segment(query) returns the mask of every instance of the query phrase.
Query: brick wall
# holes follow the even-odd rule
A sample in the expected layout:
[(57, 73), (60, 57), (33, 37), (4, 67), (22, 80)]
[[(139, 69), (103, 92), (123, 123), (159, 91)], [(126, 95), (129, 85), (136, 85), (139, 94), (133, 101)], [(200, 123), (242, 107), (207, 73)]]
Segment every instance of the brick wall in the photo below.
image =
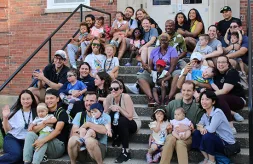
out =
[[(49, 14), (43, 12), (46, 7), (46, 0), (24, 0), (20, 1), (14, 0), (0, 0), (0, 78), (0, 84), (2, 84), (27, 58), (67, 17), (71, 13), (51, 13)], [(0, 94), (17, 94), (23, 89), (27, 88), (31, 81), (31, 71), (37, 68), (43, 69), (46, 65), (48, 61), (48, 43), (42, 49), (22, 70)], [(77, 29), (80, 22), (80, 13), (76, 13), (52, 39), (52, 55), (57, 49), (61, 49), (67, 41), (74, 33)], [(116, 0), (112, 5), (108, 5), (108, 0), (91, 0), (91, 6), (95, 8), (105, 10), (114, 16), (117, 8), (116, 5), (117, 5)], [(105, 16), (107, 24), (108, 22), (108, 16), (96, 12), (85, 12), (84, 15), (91, 13), (96, 16), (101, 15)]]

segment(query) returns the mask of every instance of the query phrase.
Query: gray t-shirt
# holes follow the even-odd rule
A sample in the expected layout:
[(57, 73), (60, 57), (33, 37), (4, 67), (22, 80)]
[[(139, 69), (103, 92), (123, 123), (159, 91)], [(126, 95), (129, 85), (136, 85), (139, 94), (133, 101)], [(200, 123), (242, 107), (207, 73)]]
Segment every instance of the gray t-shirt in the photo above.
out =
[(211, 53), (213, 51), (212, 47), (208, 46), (208, 45), (203, 49), (202, 50), (200, 45), (197, 45), (194, 51), (201, 53), (203, 55), (205, 55)]
[[(143, 40), (144, 38), (145, 43), (149, 42), (154, 35), (157, 39), (158, 35), (158, 33), (156, 28), (152, 28), (147, 32), (144, 31), (144, 35)], [(151, 45), (154, 46), (156, 42), (155, 42)]]
[[(209, 41), (208, 46), (210, 46), (212, 48), (212, 52), (217, 50), (217, 47), (222, 46), (221, 42), (215, 38), (213, 40)], [(197, 46), (199, 46), (199, 40), (196, 45)]]

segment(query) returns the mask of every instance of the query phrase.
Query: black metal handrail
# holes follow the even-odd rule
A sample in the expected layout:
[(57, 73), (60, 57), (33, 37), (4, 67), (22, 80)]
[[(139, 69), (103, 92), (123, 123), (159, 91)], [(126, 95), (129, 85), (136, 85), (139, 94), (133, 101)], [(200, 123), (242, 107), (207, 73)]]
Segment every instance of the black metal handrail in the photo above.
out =
[[(53, 31), (51, 35), (47, 37), (47, 39), (30, 55), (17, 69), (0, 87), (0, 93), (9, 83), (24, 67), (47, 43), (49, 43), (48, 58), (48, 62), (51, 63), (51, 52), (52, 38), (66, 23), (80, 8), (80, 22), (84, 21), (83, 20), (83, 7), (89, 9), (105, 14), (109, 16), (109, 24), (111, 27), (111, 14), (102, 10), (97, 9), (92, 7), (81, 4), (61, 23), (55, 31)], [(65, 49), (68, 43), (70, 43), (71, 40), (67, 40), (69, 41), (64, 45), (62, 49)], [(73, 36), (74, 37), (77, 35), (79, 30), (77, 30)]]

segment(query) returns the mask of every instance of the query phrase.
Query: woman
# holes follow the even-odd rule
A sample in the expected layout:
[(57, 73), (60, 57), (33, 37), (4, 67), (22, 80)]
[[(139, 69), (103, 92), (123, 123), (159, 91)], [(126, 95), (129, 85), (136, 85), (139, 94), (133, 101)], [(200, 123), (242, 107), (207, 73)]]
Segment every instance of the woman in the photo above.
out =
[(136, 16), (135, 14), (138, 25), (138, 27), (143, 28), (141, 27), (142, 23), (142, 22), (144, 18), (149, 18), (151, 23), (151, 27), (154, 28), (156, 28), (158, 32), (159, 36), (162, 32), (162, 31), (158, 25), (147, 13), (144, 9), (141, 8), (136, 11)]
[[(178, 54), (176, 49), (168, 45), (169, 41), (169, 35), (165, 33), (163, 33), (159, 38), (160, 43), (160, 47), (155, 48), (152, 52), (149, 59), (149, 66), (152, 70), (156, 70), (156, 63), (158, 59), (163, 59), (166, 63), (166, 70), (170, 73), (173, 80), (172, 80), (169, 94), (168, 99), (172, 99), (174, 96), (176, 92), (177, 87), (176, 86), (178, 78), (180, 74), (180, 70), (176, 70), (176, 67), (178, 59)], [(141, 74), (137, 75), (137, 77), (139, 85), (144, 93), (148, 96), (149, 100), (149, 104), (151, 105), (155, 102), (154, 101), (151, 90), (153, 88), (154, 84), (152, 78), (148, 72), (146, 71), (145, 71)]]
[(185, 39), (188, 51), (193, 51), (196, 45), (198, 38), (199, 34), (204, 34), (205, 30), (203, 21), (198, 11), (199, 10), (193, 9), (190, 10), (188, 14), (188, 23), (190, 26), (190, 30), (188, 31), (184, 31), (179, 29), (178, 32), (179, 33), (185, 37)]
[(17, 104), (12, 112), (10, 110), (9, 106), (5, 105), (2, 110), (3, 120), (3, 122), (2, 122), (4, 130), (7, 134), (4, 139), (3, 148), (4, 153), (0, 158), (0, 163), (3, 164), (8, 164), (13, 163), (22, 162), (24, 142), (28, 130), (27, 130), (29, 125), (33, 120), (36, 116), (36, 108), (37, 104), (34, 96), (31, 91), (27, 90), (23, 90), (20, 94), (17, 101)]
[(131, 159), (129, 151), (129, 135), (135, 133), (139, 130), (141, 126), (141, 122), (136, 113), (133, 104), (131, 97), (127, 94), (122, 93), (123, 91), (123, 85), (120, 81), (116, 80), (114, 80), (111, 84), (110, 91), (111, 89), (111, 94), (107, 96), (105, 101), (104, 104), (104, 111), (110, 113), (112, 120), (114, 120), (114, 116), (118, 115), (119, 116), (117, 121), (118, 125), (112, 124), (113, 134), (114, 132), (113, 138), (113, 142), (112, 144), (113, 146), (122, 144), (122, 151), (120, 155), (116, 158), (115, 162), (120, 163), (127, 161)]
[[(231, 122), (231, 126), (232, 124), (232, 115), (236, 121), (243, 121), (244, 119), (241, 115), (235, 112), (236, 111), (242, 109), (246, 104), (246, 100), (244, 92), (240, 84), (239, 83), (240, 80), (239, 73), (230, 65), (228, 57), (224, 56), (219, 56), (217, 60), (217, 72), (213, 79), (215, 84), (218, 86), (219, 90), (215, 91), (216, 96), (217, 95), (220, 102), (220, 107), (231, 111), (231, 117), (228, 117), (228, 121)], [(232, 130), (235, 135), (236, 133), (236, 129), (232, 126)]]
[(141, 60), (145, 63), (147, 63), (148, 57), (153, 49), (154, 49), (155, 45), (155, 42), (158, 36), (158, 33), (156, 29), (154, 28), (152, 28), (150, 19), (149, 18), (145, 18), (142, 20), (143, 34), (143, 38), (145, 42), (145, 43), (139, 50), (140, 55), (141, 53)]
[(78, 80), (82, 81), (87, 87), (87, 91), (94, 91), (96, 90), (94, 80), (95, 80), (94, 78), (90, 76), (91, 68), (89, 64), (90, 63), (84, 62), (80, 65), (79, 70), (79, 75)]
[(98, 72), (102, 71), (104, 68), (103, 62), (104, 63), (106, 59), (106, 56), (104, 54), (104, 46), (101, 41), (100, 39), (96, 38), (95, 39), (91, 41), (91, 42), (87, 48), (86, 52), (85, 53), (86, 59), (85, 57), (85, 62), (87, 62), (91, 67), (91, 71), (93, 77), (97, 72)]
[(200, 163), (202, 164), (214, 164), (216, 163), (215, 158), (215, 153), (220, 153), (224, 154), (224, 145), (230, 144), (234, 144), (235, 140), (231, 129), (228, 121), (221, 109), (217, 108), (217, 101), (218, 99), (215, 93), (207, 90), (207, 91), (202, 92), (200, 96), (201, 106), (206, 112), (202, 117), (200, 121), (197, 126), (197, 130), (193, 133), (192, 148), (196, 148), (200, 150), (203, 155), (205, 159)]
[(109, 88), (111, 84), (111, 78), (109, 74), (105, 72), (98, 72), (95, 77), (94, 83), (95, 81), (95, 86), (97, 87), (96, 92), (98, 97), (98, 101), (102, 104), (103, 104), (103, 102), (109, 93), (110, 93)]
[(176, 14), (175, 19), (175, 30), (176, 32), (179, 28), (180, 29), (184, 31), (187, 30), (185, 31), (189, 31), (190, 27), (188, 23), (187, 19), (184, 13), (182, 12), (180, 12)]

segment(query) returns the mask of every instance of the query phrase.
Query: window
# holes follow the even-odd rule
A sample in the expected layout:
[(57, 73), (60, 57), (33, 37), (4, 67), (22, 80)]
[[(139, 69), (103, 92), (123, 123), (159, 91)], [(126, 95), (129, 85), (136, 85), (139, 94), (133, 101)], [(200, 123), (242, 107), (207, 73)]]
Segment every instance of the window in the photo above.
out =
[(76, 8), (78, 5), (83, 4), (89, 6), (90, 6), (90, 0), (47, 0), (47, 9), (57, 9), (72, 8)]
[(171, 0), (153, 0), (153, 5), (171, 5)]
[(202, 0), (183, 0), (183, 4), (195, 4), (202, 3)]

